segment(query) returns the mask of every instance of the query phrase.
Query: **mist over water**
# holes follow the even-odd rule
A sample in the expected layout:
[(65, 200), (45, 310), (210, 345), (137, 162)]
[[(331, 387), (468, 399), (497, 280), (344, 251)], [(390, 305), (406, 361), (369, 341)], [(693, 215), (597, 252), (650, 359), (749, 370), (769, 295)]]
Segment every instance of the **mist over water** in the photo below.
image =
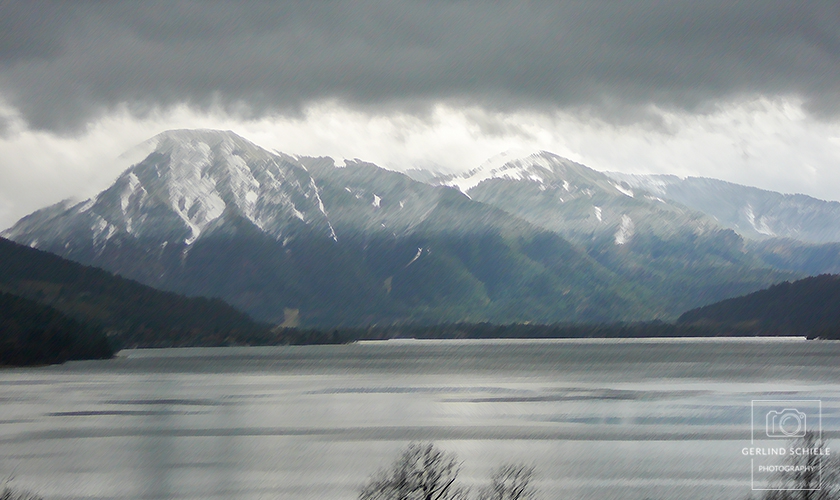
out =
[(479, 486), (496, 466), (513, 460), (535, 464), (542, 498), (584, 499), (622, 498), (740, 499), (750, 495), (750, 460), (739, 451), (750, 444), (752, 399), (821, 399), (823, 429), (826, 438), (836, 438), (840, 429), (840, 370), (837, 363), (840, 343), (793, 340), (626, 340), (622, 341), (427, 341), (366, 343), (337, 346), (148, 350), (124, 351), (114, 360), (70, 363), (62, 366), (0, 371), (0, 476), (13, 476), (12, 484), (52, 499), (109, 498), (353, 499), (368, 475), (389, 464), (410, 440), (432, 441), (463, 459), (462, 480)]

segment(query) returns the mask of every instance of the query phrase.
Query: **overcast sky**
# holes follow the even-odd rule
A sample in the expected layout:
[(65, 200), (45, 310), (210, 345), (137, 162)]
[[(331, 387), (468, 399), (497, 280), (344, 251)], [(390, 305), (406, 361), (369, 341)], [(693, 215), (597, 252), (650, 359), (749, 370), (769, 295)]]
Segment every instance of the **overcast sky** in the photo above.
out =
[(115, 159), (121, 152), (169, 128), (228, 128), (263, 146), (290, 153), (365, 159), (395, 170), (422, 166), (448, 172), (473, 168), (490, 156), (509, 149), (547, 149), (600, 170), (708, 176), (785, 192), (801, 192), (825, 199), (840, 200), (840, 1), (712, 1), (538, 2), (350, 1), (320, 2), (45, 2), (0, 0), (0, 229), (33, 210), (69, 197), (84, 198), (106, 188), (126, 165)]

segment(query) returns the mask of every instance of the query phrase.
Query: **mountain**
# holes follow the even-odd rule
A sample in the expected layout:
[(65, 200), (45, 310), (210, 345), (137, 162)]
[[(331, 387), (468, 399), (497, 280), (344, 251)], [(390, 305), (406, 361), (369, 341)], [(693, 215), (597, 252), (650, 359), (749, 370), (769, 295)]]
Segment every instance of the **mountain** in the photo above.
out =
[[(96, 325), (105, 329), (118, 346), (222, 345), (229, 343), (266, 342), (272, 340), (267, 325), (262, 325), (218, 299), (190, 298), (172, 293), (163, 292), (93, 267), (84, 266), (49, 253), (25, 246), (0, 238), (0, 293), (14, 294), (39, 303), (37, 306), (25, 305), (28, 309), (56, 310), (81, 324)], [(43, 313), (47, 324), (54, 313)]]
[(438, 176), (432, 183), (456, 187), (474, 200), (491, 205), (569, 239), (605, 267), (623, 278), (651, 290), (656, 305), (665, 316), (720, 299), (750, 292), (795, 275), (786, 271), (774, 270), (757, 256), (747, 252), (743, 238), (717, 223), (712, 217), (556, 155), (545, 151), (523, 156), (499, 155), (474, 170), (458, 175)]
[(0, 292), (0, 366), (18, 366), (61, 363), (70, 360), (95, 359), (107, 359), (113, 355), (113, 350), (101, 328), (73, 319), (53, 308), (22, 297)]
[[(628, 318), (630, 314), (653, 314), (652, 310), (639, 300), (644, 294), (625, 283), (563, 238), (493, 207), (473, 201), (456, 190), (419, 183), (402, 174), (391, 172), (365, 162), (346, 162), (344, 167), (335, 168), (331, 160), (303, 159), (322, 190), (326, 207), (340, 240), (364, 246), (369, 269), (387, 286), (389, 296), (407, 304), (456, 304), (470, 299), (472, 306), (444, 313), (439, 310), (435, 313), (449, 321), (475, 320), (514, 321), (600, 320), (619, 317)], [(459, 283), (455, 289), (448, 281), (454, 279)], [(482, 312), (478, 315), (469, 311), (477, 309)]]
[(766, 240), (749, 242), (747, 246), (749, 250), (760, 258), (767, 265), (777, 269), (808, 275), (829, 274), (840, 274), (840, 243), (810, 244), (795, 240), (784, 238), (771, 238)]
[(635, 175), (610, 172), (606, 173), (617, 182), (623, 182), (634, 189), (641, 189), (667, 200), (671, 200), (713, 217), (719, 224), (751, 239), (760, 240), (771, 238), (784, 238), (812, 244), (840, 242), (840, 203), (820, 200), (802, 194), (783, 194), (713, 179), (692, 177), (682, 178), (671, 175)]
[(713, 220), (701, 213), (656, 197), (644, 191), (634, 191), (629, 185), (589, 168), (548, 152), (543, 151), (520, 157), (503, 154), (489, 160), (477, 168), (460, 175), (438, 176), (433, 183), (456, 187), (474, 200), (492, 205), (582, 244), (606, 239), (617, 245), (625, 245), (637, 232), (669, 234), (685, 231), (702, 232), (719, 227)]
[(472, 321), (518, 322), (595, 321), (644, 318), (662, 314), (649, 298), (649, 291), (621, 278), (561, 236), (487, 204), (480, 203), (451, 188), (425, 184), (367, 163), (349, 162), (338, 166), (328, 158), (297, 158), (268, 152), (227, 131), (170, 131), (155, 137), (146, 147), (152, 150), (144, 159), (124, 172), (111, 187), (86, 202), (51, 206), (28, 216), (3, 234), (10, 239), (164, 289), (190, 295), (219, 297), (261, 320), (292, 326), (315, 326)]
[[(302, 232), (332, 237), (332, 231), (323, 209), (317, 188), (304, 168), (292, 158), (270, 153), (231, 133), (208, 130), (175, 130), (158, 135), (143, 146), (154, 149), (144, 160), (125, 171), (112, 186), (93, 198), (77, 204), (65, 202), (38, 211), (23, 219), (5, 236), (32, 246), (51, 250), (81, 261), (89, 261), (94, 254), (98, 260), (120, 259), (128, 247), (155, 248), (165, 254), (169, 247), (189, 248), (200, 238), (207, 238), (221, 231), (235, 231), (243, 222), (276, 241), (287, 241)], [(38, 234), (27, 241), (25, 235)], [(116, 248), (121, 255), (111, 256)]]
[[(282, 320), (284, 302), (313, 289), (329, 290), (322, 281), (333, 272), (329, 265), (352, 268), (339, 254), (324, 256), (321, 281), (305, 272), (308, 257), (328, 247), (335, 237), (322, 206), (318, 189), (304, 167), (292, 157), (270, 153), (232, 133), (212, 130), (174, 130), (156, 136), (139, 148), (152, 151), (140, 162), (126, 170), (109, 188), (89, 200), (75, 204), (62, 203), (39, 211), (23, 219), (2, 235), (27, 245), (49, 251), (84, 264), (95, 265), (157, 288), (193, 295), (222, 296), (247, 311), (275, 313), (262, 315)], [(303, 235), (295, 258), (290, 256), (285, 245)], [(253, 291), (262, 282), (269, 290)], [(271, 281), (280, 283), (280, 296)], [(298, 287), (285, 287), (292, 280)]]
[(686, 312), (678, 318), (680, 324), (703, 324), (721, 326), (749, 325), (764, 334), (801, 335), (816, 336), (836, 339), (840, 338), (840, 310), (837, 306), (840, 301), (840, 275), (821, 275), (792, 282), (784, 282), (744, 296), (730, 299)]

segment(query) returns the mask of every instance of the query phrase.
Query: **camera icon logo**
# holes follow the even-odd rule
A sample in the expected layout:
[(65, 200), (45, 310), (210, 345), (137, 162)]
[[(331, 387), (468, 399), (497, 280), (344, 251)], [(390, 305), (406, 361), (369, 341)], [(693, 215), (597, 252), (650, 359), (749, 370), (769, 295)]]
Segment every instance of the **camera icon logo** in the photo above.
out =
[(775, 438), (786, 438), (801, 437), (805, 436), (807, 430), (806, 423), (806, 414), (794, 408), (786, 408), (780, 411), (769, 410), (766, 415), (766, 433), (768, 437)]

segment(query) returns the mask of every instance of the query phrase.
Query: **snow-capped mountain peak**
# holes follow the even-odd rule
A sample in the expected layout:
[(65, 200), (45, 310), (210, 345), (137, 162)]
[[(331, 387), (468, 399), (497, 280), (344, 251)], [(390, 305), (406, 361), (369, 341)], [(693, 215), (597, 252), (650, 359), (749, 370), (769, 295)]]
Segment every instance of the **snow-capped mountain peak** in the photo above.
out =
[[(100, 247), (120, 233), (125, 237), (157, 240), (161, 242), (193, 244), (203, 235), (223, 227), (231, 220), (238, 218), (248, 220), (261, 231), (281, 241), (303, 226), (335, 238), (323, 207), (317, 186), (302, 164), (290, 156), (271, 153), (228, 131), (204, 130), (173, 130), (158, 135), (134, 149), (132, 155), (143, 149), (150, 152), (143, 160), (127, 169), (112, 186), (95, 197), (53, 215), (54, 232), (63, 239), (73, 240), (72, 233), (86, 233)], [(9, 237), (19, 237), (29, 229), (25, 219), (7, 232)]]
[(528, 180), (540, 183), (548, 182), (574, 164), (569, 160), (546, 151), (527, 153), (520, 151), (507, 151), (491, 158), (478, 167), (462, 174), (453, 174), (439, 177), (437, 183), (457, 188), (465, 193), (482, 182), (492, 179), (523, 180)]

